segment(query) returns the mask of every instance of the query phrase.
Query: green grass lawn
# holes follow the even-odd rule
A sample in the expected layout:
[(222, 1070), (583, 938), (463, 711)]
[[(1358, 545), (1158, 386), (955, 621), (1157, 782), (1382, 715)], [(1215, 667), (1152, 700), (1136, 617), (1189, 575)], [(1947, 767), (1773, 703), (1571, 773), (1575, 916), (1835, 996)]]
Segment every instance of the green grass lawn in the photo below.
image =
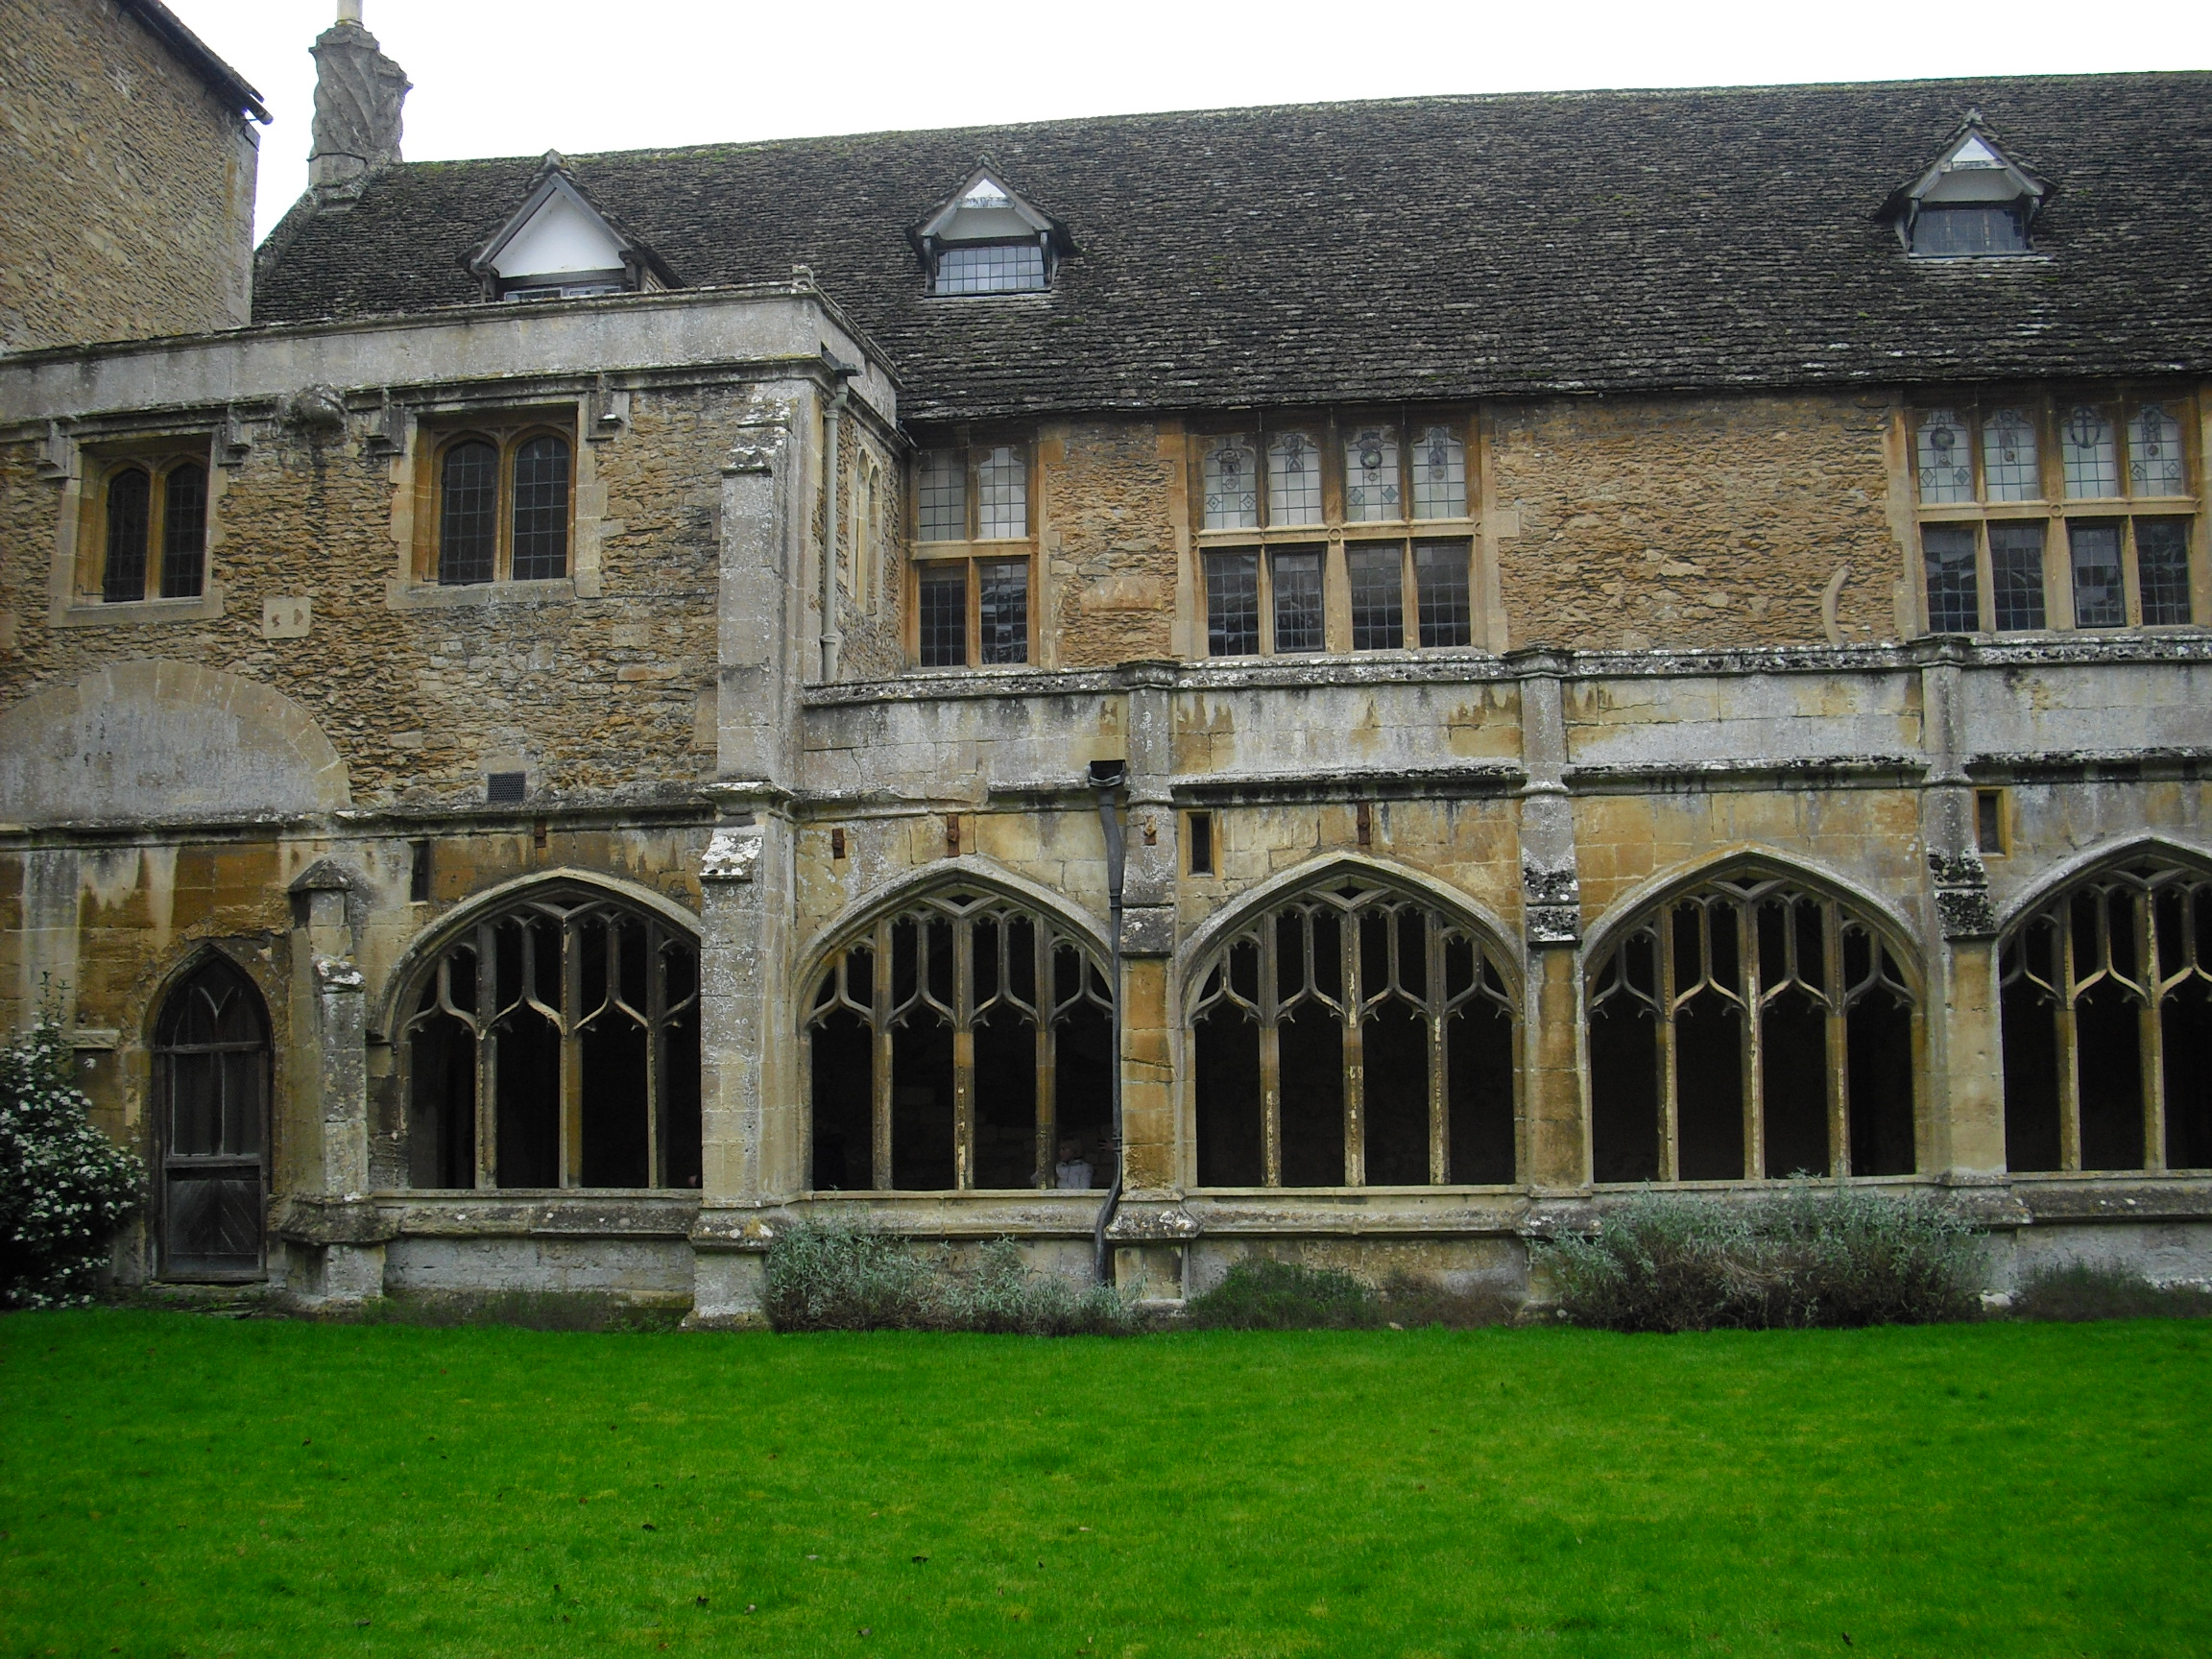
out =
[(2212, 1331), (2198, 1323), (2013, 1325), (1636, 1338), (1561, 1330), (1166, 1336), (1123, 1341), (928, 1336), (607, 1335), (228, 1321), (184, 1314), (106, 1311), (0, 1317), (0, 1653), (74, 1655), (1046, 1654), (2183, 1654), (2212, 1651)]

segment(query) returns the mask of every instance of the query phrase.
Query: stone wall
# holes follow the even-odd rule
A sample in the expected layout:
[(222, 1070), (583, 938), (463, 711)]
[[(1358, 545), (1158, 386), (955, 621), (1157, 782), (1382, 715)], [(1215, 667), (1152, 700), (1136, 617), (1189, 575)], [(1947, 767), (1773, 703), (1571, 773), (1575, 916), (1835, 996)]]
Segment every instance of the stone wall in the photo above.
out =
[(1839, 569), (1849, 568), (1837, 601), (1837, 642), (1864, 643), (1895, 637), (1893, 587), (1905, 571), (1889, 520), (1886, 442), (1893, 415), (1887, 399), (1745, 396), (1733, 397), (1554, 400), (1494, 407), (1489, 424), (1488, 467), (1492, 511), (1518, 516), (1517, 532), (1501, 542), (1501, 582), (1512, 645), (1591, 649), (1815, 643), (1827, 638), (1821, 600)]
[(1179, 550), (1189, 541), (1183, 489), (1184, 448), (1179, 423), (1135, 421), (1049, 424), (1041, 435), (1038, 455), (1044, 578), (1047, 596), (1041, 620), (1048, 640), (1042, 660), (1050, 666), (1084, 668), (1173, 656)]
[(257, 139), (252, 129), (114, 0), (0, 0), (0, 180), (8, 204), (4, 255), (0, 253), (0, 349), (166, 335), (242, 325), (249, 321)]

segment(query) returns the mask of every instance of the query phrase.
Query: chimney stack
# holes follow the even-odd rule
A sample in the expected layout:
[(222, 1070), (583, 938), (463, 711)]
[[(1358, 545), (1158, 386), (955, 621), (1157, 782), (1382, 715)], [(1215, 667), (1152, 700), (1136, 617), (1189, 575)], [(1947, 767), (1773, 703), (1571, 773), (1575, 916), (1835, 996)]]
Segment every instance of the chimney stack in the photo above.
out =
[(349, 205), (376, 172), (400, 160), (401, 108), (410, 84), (399, 66), (382, 54), (377, 39), (363, 26), (361, 0), (339, 0), (337, 20), (310, 48), (318, 66), (309, 180), (311, 191), (324, 205)]

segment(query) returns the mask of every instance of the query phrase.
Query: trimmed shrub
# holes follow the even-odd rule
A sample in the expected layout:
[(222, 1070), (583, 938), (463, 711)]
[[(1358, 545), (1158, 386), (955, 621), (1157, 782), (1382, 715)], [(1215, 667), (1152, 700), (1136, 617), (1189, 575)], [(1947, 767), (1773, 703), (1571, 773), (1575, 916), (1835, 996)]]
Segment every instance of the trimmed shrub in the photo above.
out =
[(1250, 1257), (1234, 1263), (1220, 1284), (1188, 1303), (1188, 1323), (1198, 1329), (1243, 1330), (1372, 1329), (1383, 1326), (1389, 1319), (1376, 1291), (1350, 1273), (1262, 1257)]
[(2212, 1317), (2212, 1286), (2198, 1284), (2160, 1285), (2126, 1268), (2075, 1261), (2037, 1268), (2030, 1274), (2012, 1301), (2011, 1311), (2017, 1318), (2064, 1322), (2153, 1317)]
[(1575, 1323), (1622, 1331), (1674, 1332), (1720, 1328), (1837, 1327), (1958, 1319), (1972, 1312), (1981, 1274), (1969, 1222), (1926, 1197), (1797, 1184), (1785, 1193), (1741, 1202), (1652, 1193), (1640, 1194), (1587, 1236), (1569, 1237), (1537, 1247), (1559, 1290), (1561, 1310)]
[(87, 1303), (116, 1231), (138, 1205), (144, 1177), (139, 1159), (111, 1142), (89, 1119), (89, 1101), (72, 1080), (73, 1052), (56, 1022), (42, 1022), (0, 1043), (0, 1308), (52, 1308)]
[(966, 1274), (954, 1271), (943, 1255), (843, 1224), (805, 1221), (781, 1233), (767, 1254), (766, 1312), (779, 1332), (902, 1330), (1061, 1335), (1127, 1334), (1139, 1328), (1135, 1310), (1112, 1285), (1077, 1286), (1055, 1275), (1032, 1273), (1013, 1240), (1001, 1238), (984, 1246), (977, 1268)]

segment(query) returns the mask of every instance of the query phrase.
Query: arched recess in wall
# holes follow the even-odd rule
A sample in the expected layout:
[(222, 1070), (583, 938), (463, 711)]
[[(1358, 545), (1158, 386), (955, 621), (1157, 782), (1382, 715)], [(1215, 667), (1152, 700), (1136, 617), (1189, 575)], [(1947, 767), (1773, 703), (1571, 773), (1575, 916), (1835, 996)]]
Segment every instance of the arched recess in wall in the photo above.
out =
[(817, 1190), (1022, 1189), (1067, 1185), (1103, 1187), (1112, 1180), (1111, 1070), (1114, 1063), (1114, 1001), (1104, 956), (1083, 926), (1014, 888), (966, 874), (901, 897), (841, 931), (810, 976), (803, 1020), (811, 1100), (810, 1186)]
[(1599, 1183), (1912, 1173), (1916, 1166), (1916, 1103), (1923, 1020), (1913, 954), (1898, 929), (1839, 888), (1770, 858), (1733, 859), (1645, 905), (1607, 931), (1592, 955), (1587, 994), (1593, 1177)]
[(1204, 944), (1186, 981), (1198, 1186), (1309, 1188), (1512, 1183), (1516, 1178), (1515, 1033), (1518, 1006), (1513, 960), (1497, 933), (1422, 888), (1363, 862), (1332, 869), (1259, 899)]
[(557, 876), (507, 888), (448, 922), (401, 970), (392, 1037), (402, 1057), (409, 1185), (428, 1189), (697, 1189), (701, 1170), (699, 971), (696, 934), (658, 907), (584, 879)]
[(2212, 1168), (2212, 870), (2200, 856), (2150, 843), (2113, 854), (2029, 901), (2000, 937), (1999, 971), (2008, 1168), (2018, 1172)]

